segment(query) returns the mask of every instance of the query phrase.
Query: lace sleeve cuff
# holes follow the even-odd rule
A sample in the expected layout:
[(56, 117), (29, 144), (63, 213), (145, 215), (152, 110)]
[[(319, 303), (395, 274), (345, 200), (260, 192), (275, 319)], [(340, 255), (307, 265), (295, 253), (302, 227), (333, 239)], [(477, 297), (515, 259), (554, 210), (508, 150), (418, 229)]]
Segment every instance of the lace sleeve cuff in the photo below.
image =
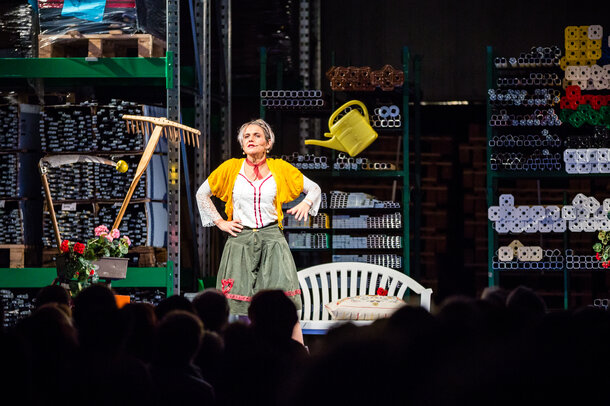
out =
[(316, 183), (309, 179), (305, 176), (303, 176), (303, 190), (306, 194), (305, 199), (312, 203), (309, 212), (309, 216), (317, 216), (321, 201), (321, 189)]
[(196, 199), (203, 227), (208, 227), (215, 226), (214, 222), (222, 218), (218, 212), (211, 199), (212, 193), (207, 179), (199, 188), (196, 194)]

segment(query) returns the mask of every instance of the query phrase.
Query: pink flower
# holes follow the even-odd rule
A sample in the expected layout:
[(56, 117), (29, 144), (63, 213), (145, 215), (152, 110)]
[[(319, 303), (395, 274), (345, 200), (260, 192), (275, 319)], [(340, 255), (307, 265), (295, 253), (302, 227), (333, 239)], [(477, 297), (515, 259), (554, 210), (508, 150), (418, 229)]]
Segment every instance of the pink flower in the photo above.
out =
[(114, 229), (110, 232), (110, 236), (114, 239), (119, 238), (120, 234), (120, 233), (118, 229)]
[(131, 246), (132, 243), (131, 242), (130, 238), (127, 236), (123, 236), (122, 240), (123, 239), (124, 240), (127, 245), (127, 246)]
[(113, 237), (111, 235), (107, 234), (102, 234), (102, 236), (106, 238), (109, 242), (112, 242), (113, 241)]
[(96, 236), (100, 236), (109, 232), (108, 228), (104, 225), (97, 226), (94, 230)]

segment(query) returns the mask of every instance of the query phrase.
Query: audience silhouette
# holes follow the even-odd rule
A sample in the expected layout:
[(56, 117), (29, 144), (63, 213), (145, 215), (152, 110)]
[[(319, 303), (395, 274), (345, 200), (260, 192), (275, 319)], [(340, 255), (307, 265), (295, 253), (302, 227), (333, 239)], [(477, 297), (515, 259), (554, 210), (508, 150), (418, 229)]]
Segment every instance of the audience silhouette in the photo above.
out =
[(403, 306), (390, 317), (363, 327), (344, 322), (316, 340), (307, 339), (311, 352), (290, 337), (298, 317), (293, 303), (282, 291), (270, 290), (256, 293), (249, 308), (249, 322), (228, 323), (227, 299), (215, 289), (205, 290), (191, 302), (180, 296), (171, 296), (155, 307), (147, 303), (131, 303), (118, 310), (112, 291), (104, 285), (92, 285), (72, 300), (60, 286), (41, 288), (34, 312), (15, 326), (0, 330), (0, 353), (6, 377), (0, 381), (7, 401), (28, 405), (146, 405), (189, 404), (212, 405), (335, 405), (339, 404), (484, 405), (594, 404), (609, 404), (610, 396), (604, 386), (610, 377), (610, 316), (606, 310), (593, 307), (549, 312), (543, 300), (531, 289), (522, 285), (510, 291), (497, 288), (485, 289), (480, 298), (449, 297), (432, 314), (419, 307)]

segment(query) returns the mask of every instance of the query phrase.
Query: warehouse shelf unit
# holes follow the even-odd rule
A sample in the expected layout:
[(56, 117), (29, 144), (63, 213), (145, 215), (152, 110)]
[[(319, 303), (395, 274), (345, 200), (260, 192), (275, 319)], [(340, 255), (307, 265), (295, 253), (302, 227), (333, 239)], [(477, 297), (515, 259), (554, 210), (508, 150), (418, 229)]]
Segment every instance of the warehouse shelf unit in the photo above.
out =
[[(166, 57), (154, 58), (26, 58), (8, 58), (0, 60), (0, 80), (41, 79), (54, 79), (65, 80), (67, 84), (72, 80), (106, 79), (111, 80), (150, 80), (151, 85), (156, 86), (162, 85), (168, 88), (174, 86), (173, 80), (174, 58), (170, 52)], [(27, 268), (23, 269), (0, 270), (3, 287), (21, 287), (18, 285), (29, 285), (24, 287), (32, 287), (28, 280), (35, 276), (43, 276), (45, 271), (35, 272), (36, 268)], [(96, 202), (112, 204), (113, 199), (101, 200), (62, 199), (55, 202), (61, 205), (92, 204)], [(146, 274), (155, 279), (155, 272), (143, 274), (133, 282), (142, 282), (146, 286)], [(133, 203), (148, 203), (151, 199), (135, 199)], [(130, 273), (141, 273), (142, 271), (137, 268), (130, 268)], [(105, 154), (113, 151), (99, 151)], [(138, 151), (129, 151), (134, 154)], [(39, 268), (43, 270), (50, 268)]]
[[(503, 286), (502, 280), (514, 277), (517, 282), (532, 285), (546, 299), (548, 308), (558, 308), (567, 309), (576, 303), (580, 306), (592, 292), (579, 291), (575, 285), (583, 286), (582, 290), (600, 289), (594, 285), (598, 282), (607, 287), (607, 281), (601, 281), (599, 277), (607, 278), (601, 267), (578, 268), (576, 263), (570, 263), (571, 245), (575, 243), (585, 247), (592, 246), (594, 237), (590, 234), (590, 245), (586, 233), (577, 233), (570, 231), (568, 226), (564, 231), (552, 233), (537, 233), (500, 234), (495, 230), (493, 222), (488, 220), (488, 286)], [(490, 142), (496, 135), (508, 133), (498, 128), (510, 128), (512, 134), (522, 129), (531, 134), (535, 128), (539, 132), (545, 126), (498, 127), (490, 125), (493, 115), (499, 113), (488, 97), (487, 108), (487, 207), (498, 206), (500, 190), (517, 189), (517, 182), (537, 182), (532, 190), (523, 190), (522, 193), (538, 194), (537, 202), (527, 201), (515, 202), (515, 206), (520, 205), (541, 205), (542, 199), (555, 206), (569, 205), (577, 193), (589, 193), (583, 187), (595, 190), (595, 178), (606, 179), (608, 173), (571, 174), (566, 172), (562, 159), (552, 169), (547, 165), (548, 170), (514, 170), (503, 170), (498, 162), (493, 160)], [(531, 245), (541, 246), (543, 250), (551, 248), (561, 257), (560, 261), (534, 268), (517, 261), (517, 266), (513, 268), (499, 269), (494, 266), (494, 257), (500, 245), (501, 238), (507, 246), (509, 240), (520, 240), (529, 241)], [(487, 47), (487, 89), (494, 89), (501, 74), (506, 75), (510, 70), (496, 68), (494, 51), (492, 47)], [(567, 132), (579, 134), (583, 132), (565, 128), (567, 124), (545, 127), (558, 135), (560, 141), (543, 150), (546, 157), (554, 155), (554, 146), (562, 157), (565, 146), (565, 136)], [(512, 69), (520, 75), (538, 71), (562, 73), (558, 66), (548, 67)], [(537, 106), (511, 107), (520, 114), (527, 114), (528, 108), (533, 111)], [(531, 89), (544, 87), (532, 85), (516, 87)], [(588, 279), (583, 283), (575, 278)], [(560, 88), (558, 83), (554, 83), (555, 89)], [(594, 258), (591, 250), (589, 256)], [(496, 164), (493, 168), (492, 161)]]
[[(339, 157), (337, 151), (322, 149), (330, 156), (328, 169), (301, 169), (304, 175), (317, 182), (327, 194), (331, 188), (344, 181), (351, 191), (367, 190), (367, 184), (387, 185), (387, 189), (399, 190), (400, 208), (372, 208), (334, 208), (329, 205), (322, 207), (319, 212), (328, 217), (327, 224), (328, 228), (317, 228), (291, 227), (285, 224), (288, 238), (291, 232), (327, 235), (327, 248), (292, 248), (298, 267), (308, 266), (318, 262), (330, 262), (337, 259), (336, 255), (402, 255), (402, 264), (394, 267), (414, 277), (410, 263), (409, 212), (410, 201), (409, 178), (409, 132), (410, 128), (409, 107), (409, 83), (411, 64), (409, 49), (403, 46), (401, 57), (404, 82), (403, 87), (390, 91), (360, 92), (333, 92), (330, 101), (331, 109), (324, 107), (314, 111), (294, 109), (290, 111), (280, 111), (273, 115), (271, 110), (262, 106), (260, 114), (275, 126), (277, 121), (280, 129), (276, 128), (276, 132), (281, 132), (282, 116), (288, 116), (298, 121), (301, 117), (319, 117), (325, 122), (337, 103), (339, 96), (349, 100), (355, 99), (363, 101), (369, 111), (370, 116), (373, 112), (373, 103), (380, 102), (385, 105), (390, 102), (401, 106), (402, 126), (395, 128), (376, 128), (380, 138), (368, 147), (359, 157), (366, 157), (379, 146), (382, 137), (402, 144), (395, 153), (403, 158), (395, 170), (349, 170), (334, 168), (332, 161)], [(332, 221), (340, 215), (353, 217), (363, 215), (372, 217), (376, 215), (390, 214), (399, 211), (402, 225), (398, 228), (374, 228), (346, 225), (342, 227), (332, 227)], [(388, 233), (387, 237), (397, 236), (401, 242), (400, 248), (362, 248), (362, 245), (350, 247), (341, 245), (343, 240), (350, 241), (380, 233)], [(267, 71), (268, 65), (266, 49), (262, 48), (261, 53), (261, 90), (267, 90)], [(276, 79), (276, 86), (281, 88), (282, 82), (281, 77)], [(288, 151), (273, 152), (279, 155)], [(304, 261), (299, 260), (302, 252)], [(278, 68), (278, 76), (282, 72)]]
[[(165, 57), (140, 58), (130, 57), (97, 58), (93, 57), (79, 58), (6, 58), (0, 60), (0, 83), (11, 83), (16, 80), (35, 81), (40, 89), (40, 79), (52, 80), (54, 84), (90, 82), (92, 80), (118, 86), (126, 84), (142, 83), (146, 86), (164, 87), (166, 91), (167, 118), (174, 121), (180, 121), (180, 24), (179, 1), (171, 0), (167, 2), (166, 14), (167, 52)], [(168, 141), (168, 166), (172, 173), (168, 185), (167, 203), (168, 207), (168, 264), (172, 263), (171, 269), (173, 273), (173, 292), (180, 293), (180, 152), (179, 142)], [(17, 271), (0, 270), (7, 278), (16, 280), (8, 285), (19, 286), (19, 279), (28, 275), (28, 268)], [(191, 15), (209, 16), (208, 1), (195, 1), (196, 10), (191, 10)], [(203, 37), (196, 45), (196, 51), (208, 46), (209, 38)], [(198, 109), (207, 112), (210, 107), (200, 100), (196, 104)], [(201, 126), (205, 122), (200, 119), (196, 124)], [(146, 278), (137, 280), (146, 285)], [(195, 100), (205, 97), (201, 92)], [(200, 82), (206, 90), (206, 82)], [(199, 26), (206, 23), (200, 20)], [(210, 116), (204, 114), (204, 119)], [(206, 145), (205, 138), (202, 144)]]

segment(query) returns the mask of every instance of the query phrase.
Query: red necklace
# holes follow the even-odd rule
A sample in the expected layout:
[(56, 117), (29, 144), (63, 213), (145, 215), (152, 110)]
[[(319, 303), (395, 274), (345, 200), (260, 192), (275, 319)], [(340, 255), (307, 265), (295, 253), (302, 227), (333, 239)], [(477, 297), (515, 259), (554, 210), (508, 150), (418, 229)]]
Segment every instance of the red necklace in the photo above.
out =
[(248, 165), (253, 167), (255, 176), (255, 180), (263, 178), (261, 174), (260, 175), (259, 167), (266, 162), (266, 158), (263, 158), (260, 162), (256, 164), (252, 163), (246, 158), (245, 161)]

